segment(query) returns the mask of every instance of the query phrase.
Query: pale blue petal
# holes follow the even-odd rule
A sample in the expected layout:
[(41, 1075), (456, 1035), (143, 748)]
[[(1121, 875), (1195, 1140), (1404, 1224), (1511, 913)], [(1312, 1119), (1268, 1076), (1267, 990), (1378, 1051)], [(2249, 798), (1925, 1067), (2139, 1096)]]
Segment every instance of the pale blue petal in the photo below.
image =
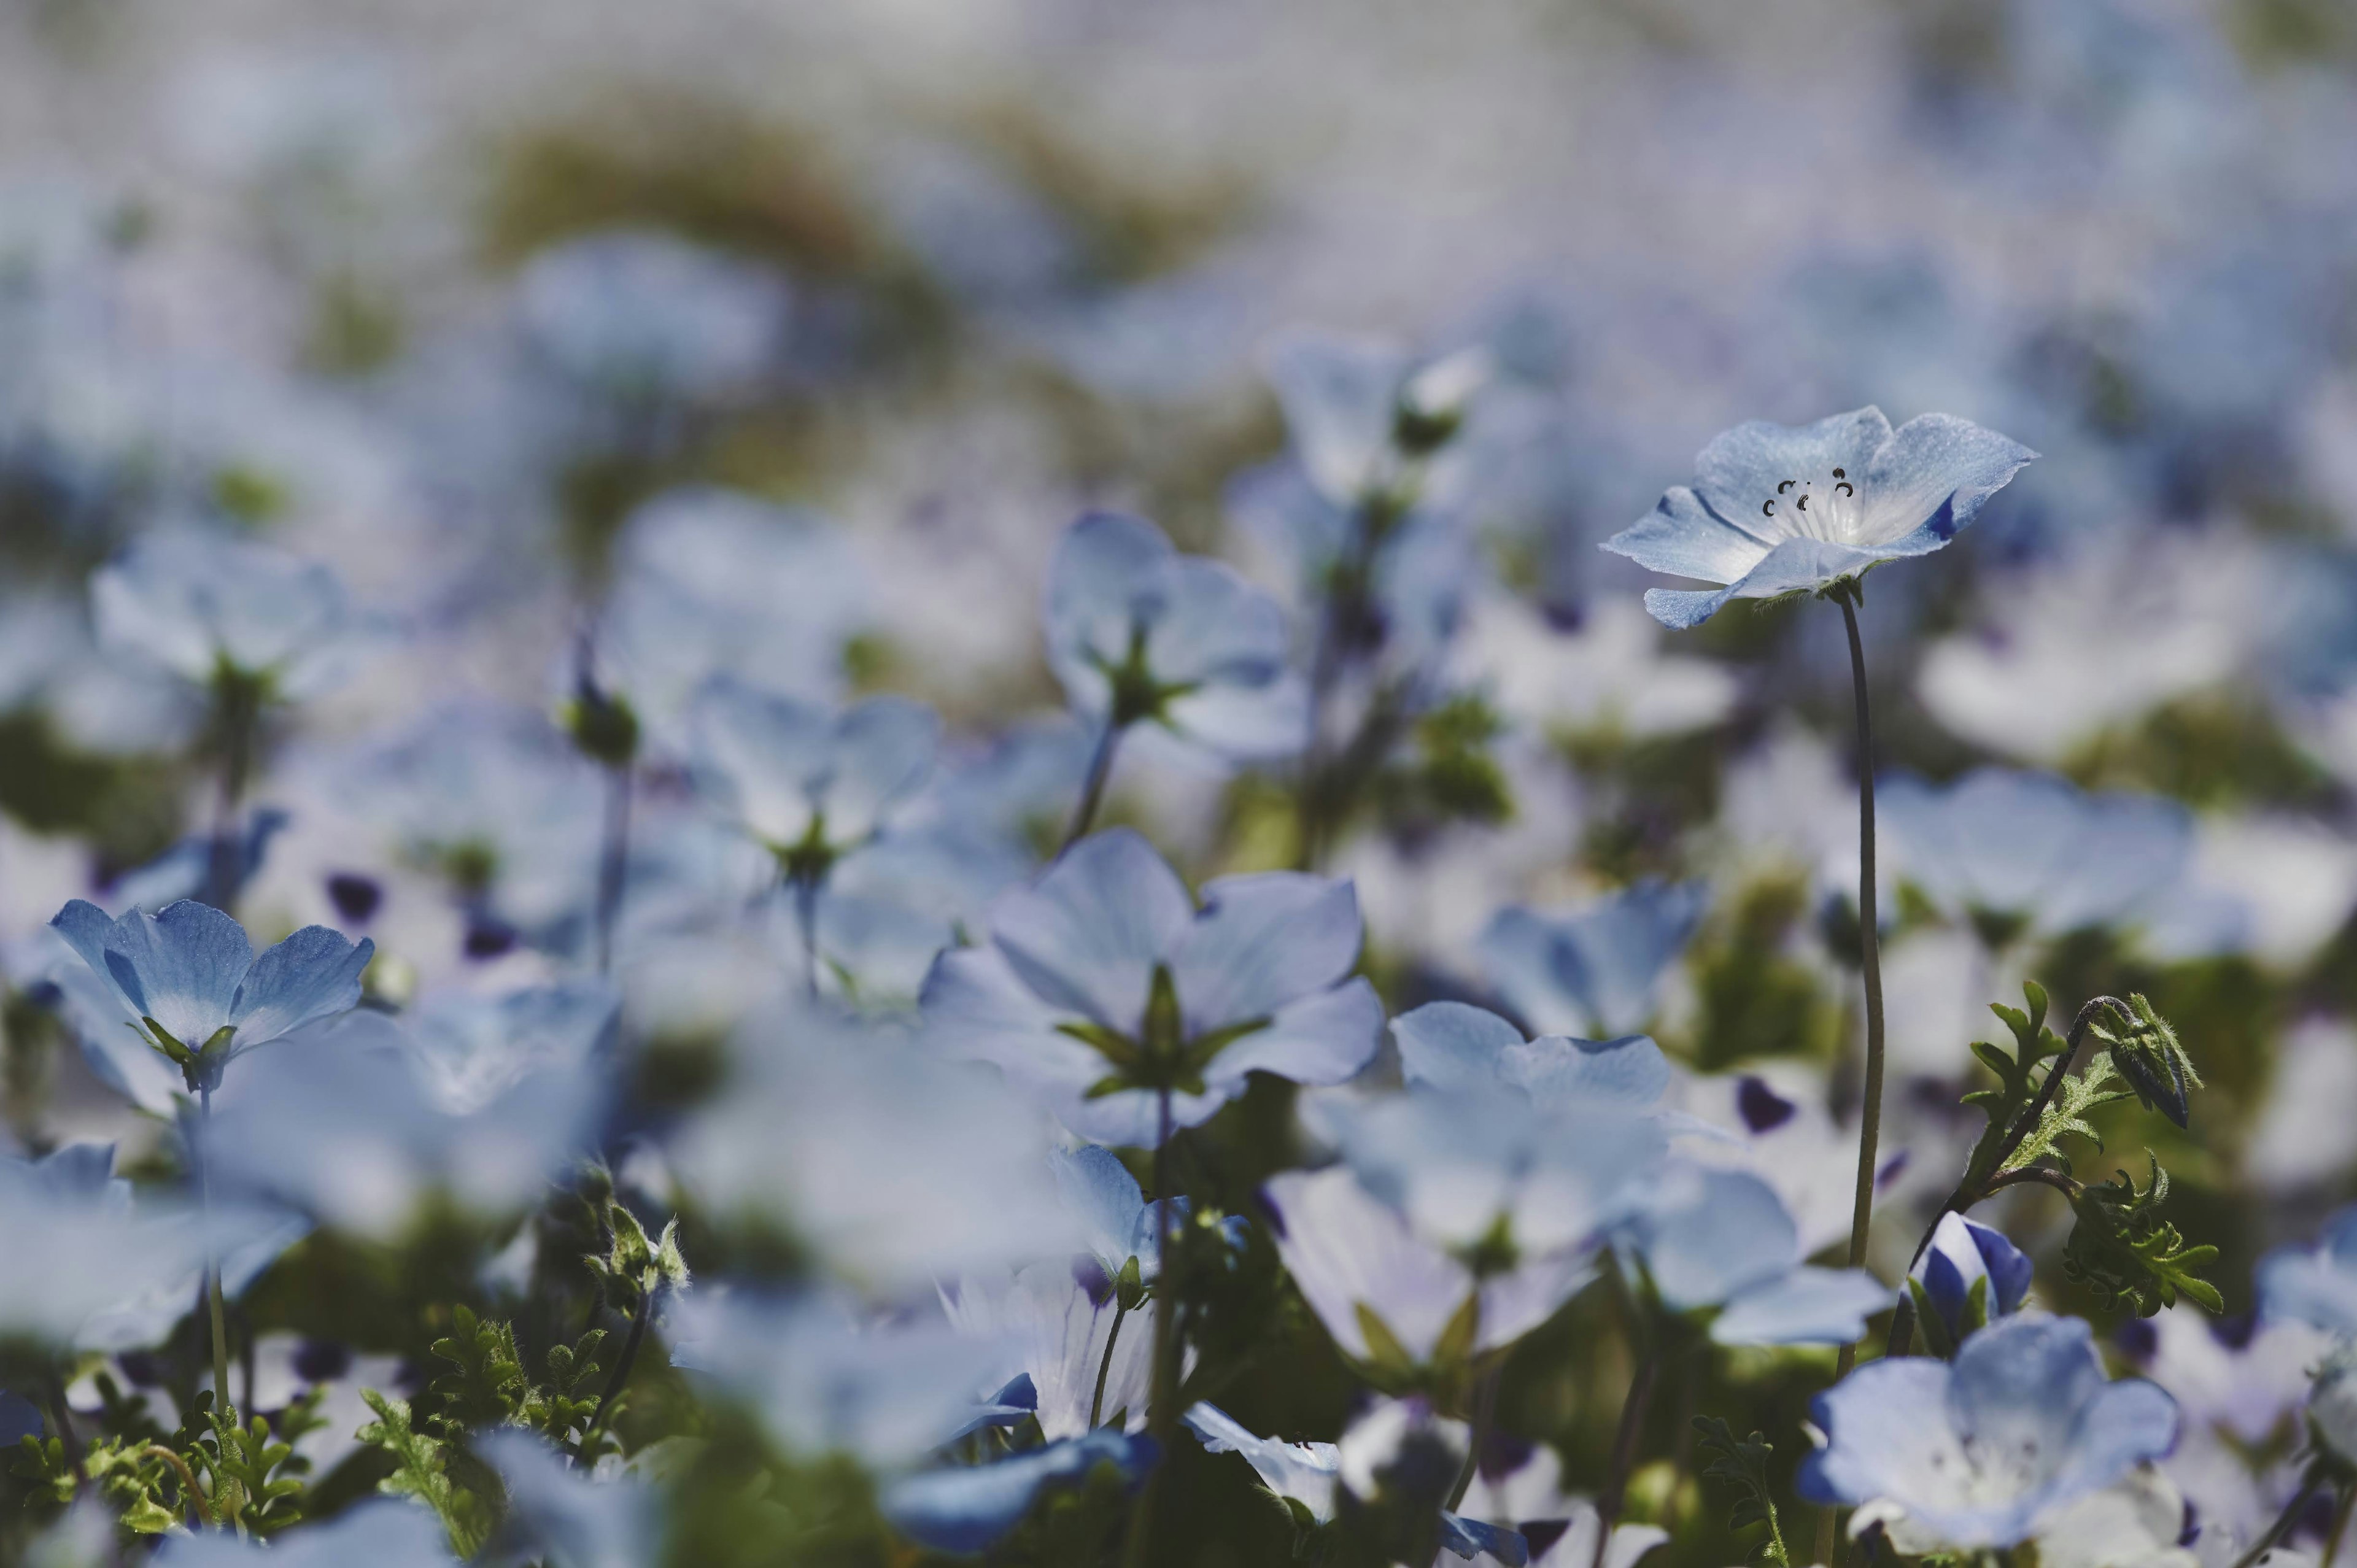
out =
[(1443, 1510), (1441, 1518), (1443, 1546), (1457, 1557), (1469, 1559), (1485, 1553), (1511, 1568), (1524, 1568), (1529, 1560), (1528, 1544), (1519, 1531), (1510, 1527), (1471, 1520)]
[(1738, 1171), (1678, 1172), (1637, 1224), (1645, 1263), (1663, 1301), (1676, 1311), (1722, 1305), (1743, 1293), (1781, 1277), (1798, 1262), (1798, 1232), (1776, 1191), (1757, 1177)]
[(1407, 1084), (1454, 1090), (1494, 1084), (1502, 1079), (1504, 1053), (1524, 1046), (1523, 1034), (1509, 1021), (1487, 1010), (1458, 1002), (1437, 1002), (1420, 1006), (1394, 1019), (1390, 1026)]
[(1177, 956), (1193, 923), (1194, 907), (1184, 884), (1140, 834), (1125, 828), (1094, 834), (1069, 849), (1032, 886), (1006, 894), (993, 913), (993, 936), (1026, 981), (1046, 999), (1133, 1036), (1139, 1032), (1154, 967)]
[(100, 907), (81, 898), (70, 901), (49, 923), (80, 957), (107, 992), (135, 1020), (147, 1013), (142, 992), (125, 986), (126, 979), (135, 987), (135, 974), (127, 972), (120, 977), (107, 957), (107, 946), (115, 923)]
[(710, 681), (697, 695), (690, 714), (691, 767), (697, 786), (716, 812), (765, 843), (781, 848), (799, 843), (807, 832), (833, 763), (833, 716), (823, 703), (760, 691), (725, 674)]
[(2329, 1227), (2324, 1240), (2314, 1249), (2284, 1248), (2266, 1257), (2258, 1270), (2258, 1293), (2265, 1316), (2276, 1322), (2304, 1322), (2335, 1334), (2357, 1336), (2357, 1207), (2342, 1209)]
[(192, 1048), (199, 1047), (221, 1027), (232, 1022), (233, 999), (253, 959), (252, 944), (235, 918), (208, 905), (186, 899), (153, 916), (134, 909), (113, 924), (108, 936), (106, 958), (111, 977), (145, 1016), (152, 1017), (175, 1038)]
[(1332, 990), (1316, 993), (1278, 1008), (1268, 1026), (1243, 1036), (1221, 1052), (1206, 1073), (1207, 1085), (1216, 1092), (1225, 1083), (1240, 1093), (1247, 1072), (1265, 1071), (1307, 1086), (1329, 1086), (1345, 1082), (1362, 1070), (1379, 1051), (1384, 1015), (1383, 1005), (1369, 980), (1359, 976)]
[(1264, 358), (1265, 372), (1276, 392), (1297, 454), (1320, 493), (1338, 507), (1356, 506), (1376, 473), (1391, 439), (1399, 390), (1411, 364), (1407, 354), (1391, 344), (1298, 330), (1282, 336), (1270, 345)]
[(1836, 467), (1854, 476), (1865, 476), (1874, 456), (1890, 437), (1891, 426), (1878, 409), (1869, 406), (1793, 428), (1762, 421), (1747, 422), (1717, 435), (1697, 456), (1695, 465), (1698, 490), (1710, 508), (1723, 517), (1750, 519), (1760, 515), (1764, 503), (1776, 498), (1782, 481), (1827, 476)]
[(1832, 1270), (1803, 1264), (1769, 1283), (1738, 1294), (1711, 1324), (1711, 1337), (1719, 1344), (1776, 1346), (1809, 1345), (1837, 1346), (1853, 1343), (1864, 1336), (1867, 1318), (1891, 1305), (1893, 1293), (1863, 1270)]
[[(1152, 1148), (1158, 1144), (1160, 1131), (1159, 1096), (1152, 1090), (1135, 1090), (1092, 1096), (1077, 1088), (1042, 1096), (1062, 1126), (1076, 1135), (1110, 1145)], [(1171, 1097), (1171, 1125), (1173, 1133), (1203, 1123), (1247, 1087), (1241, 1074), (1232, 1077), (1212, 1076), (1207, 1079), (1207, 1092), (1200, 1095), (1176, 1091)]]
[(1639, 1031), (1653, 1013), (1660, 977), (1683, 951), (1700, 918), (1708, 897), (1703, 885), (1645, 881), (1579, 909), (1548, 913), (1516, 908), (1500, 911), (1480, 940), (1476, 948), (1501, 995), (1534, 1028), (1545, 1035), (1617, 1038)]
[(161, 1568), (248, 1568), (252, 1565), (285, 1568), (443, 1568), (455, 1563), (443, 1525), (428, 1508), (408, 1500), (375, 1499), (362, 1501), (339, 1515), (273, 1538), (267, 1544), (223, 1532), (167, 1536), (153, 1561)]
[(1139, 1242), (1147, 1213), (1139, 1184), (1111, 1149), (1091, 1144), (1073, 1151), (1051, 1151), (1050, 1158), (1060, 1195), (1086, 1229), (1091, 1249), (1110, 1273), (1117, 1273), (1127, 1258), (1140, 1255)]
[(830, 843), (854, 843), (877, 830), (894, 808), (913, 794), (930, 772), (942, 725), (931, 707), (902, 697), (882, 696), (856, 703), (838, 717), (834, 727), (832, 765), (821, 797)]
[(1876, 1360), (1857, 1369), (1813, 1402), (1812, 1421), (1831, 1441), (1804, 1458), (1795, 1482), (1802, 1496), (1812, 1502), (1856, 1506), (1887, 1496), (1905, 1501), (1916, 1496), (1922, 1477), (1966, 1473), (1962, 1443), (1948, 1418), (1947, 1395), (1952, 1374), (1948, 1365), (1933, 1359), (1907, 1357)]
[(1111, 1067), (1100, 1053), (1056, 1026), (1081, 1015), (1078, 1006), (1060, 1008), (1045, 1002), (1025, 981), (1000, 949), (988, 947), (947, 950), (936, 959), (920, 994), (928, 1044), (946, 1056), (992, 1062), (1020, 1083), (1061, 1086), (1077, 1093), (1105, 1075)]
[(1774, 531), (1728, 520), (1711, 511), (1692, 489), (1675, 486), (1663, 495), (1652, 512), (1603, 543), (1602, 549), (1626, 557), (1653, 571), (1724, 585), (1738, 582), (1761, 561), (1781, 536)]
[(1202, 908), (1169, 961), (1188, 1033), (1192, 1036), (1247, 1021), (1272, 1017), (1287, 1004), (1333, 985), (1349, 973), (1359, 954), (1363, 929), (1352, 884), (1293, 871), (1220, 878), (1204, 886)]
[(1154, 1466), (1157, 1449), (1151, 1437), (1099, 1430), (981, 1466), (943, 1468), (905, 1477), (888, 1486), (881, 1499), (884, 1513), (901, 1532), (920, 1544), (943, 1552), (977, 1552), (988, 1548), (1020, 1522), (1042, 1490), (1053, 1486), (1082, 1483), (1099, 1464), (1109, 1464), (1126, 1479), (1136, 1480)]
[(1284, 613), (1275, 599), (1222, 562), (1182, 556), (1172, 563), (1168, 573), (1168, 605), (1151, 626), (1147, 645), (1148, 667), (1161, 684), (1215, 684), (1262, 687), (1275, 680), (1286, 665), (1290, 636)]
[(1462, 1264), (1415, 1239), (1396, 1212), (1367, 1194), (1349, 1170), (1338, 1167), (1314, 1173), (1288, 1172), (1271, 1180), (1265, 1189), (1282, 1260), (1301, 1293), (1343, 1352), (1364, 1360), (1370, 1354), (1358, 1315), (1361, 1305), (1374, 1314), (1412, 1357), (1425, 1358), (1473, 1290), (1473, 1280)]
[(1860, 543), (1891, 542), (1924, 526), (1944, 541), (1970, 523), (1984, 503), (2039, 454), (2007, 437), (1950, 414), (1928, 413), (1909, 421), (1865, 464), (1862, 497), (1868, 508)]
[(1661, 624), (1672, 629), (1691, 629), (1706, 621), (1733, 596), (1732, 590), (1709, 591), (1650, 588), (1643, 595), (1644, 607)]
[(1166, 711), (1172, 732), (1235, 761), (1275, 760), (1297, 755), (1307, 742), (1309, 709), (1308, 685), (1299, 672), (1284, 671), (1262, 686), (1215, 684), (1170, 700)]
[(1669, 1086), (1673, 1073), (1666, 1057), (1653, 1040), (1641, 1034), (1598, 1041), (1549, 1035), (1508, 1047), (1502, 1064), (1505, 1079), (1524, 1088), (1541, 1109), (1555, 1110), (1577, 1104), (1612, 1104), (1640, 1110), (1654, 1107)]
[(242, 1049), (282, 1036), (307, 1023), (353, 1008), (361, 998), (362, 975), (374, 953), (373, 940), (366, 939), (355, 945), (335, 929), (313, 925), (299, 929), (256, 958), (235, 995), (231, 1017), (237, 1026), (236, 1045)]
[(1211, 1454), (1238, 1453), (1243, 1455), (1266, 1487), (1278, 1496), (1299, 1501), (1322, 1523), (1333, 1518), (1335, 1487), (1341, 1460), (1337, 1444), (1322, 1442), (1294, 1444), (1254, 1434), (1218, 1407), (1200, 1402), (1186, 1412), (1181, 1420)]
[(646, 1568), (657, 1560), (659, 1530), (655, 1494), (647, 1485), (630, 1476), (595, 1479), (536, 1434), (510, 1426), (476, 1436), (471, 1445), (502, 1481), (509, 1507), (496, 1543), (510, 1550), (527, 1552), (551, 1568)]
[(1164, 533), (1149, 521), (1121, 513), (1093, 510), (1076, 521), (1060, 540), (1050, 564), (1045, 603), (1045, 629), (1050, 660), (1076, 703), (1092, 712), (1103, 705), (1105, 682), (1099, 666), (1119, 666), (1126, 659), (1134, 628), (1151, 625), (1162, 616), (1171, 597), (1170, 568), (1177, 553)]

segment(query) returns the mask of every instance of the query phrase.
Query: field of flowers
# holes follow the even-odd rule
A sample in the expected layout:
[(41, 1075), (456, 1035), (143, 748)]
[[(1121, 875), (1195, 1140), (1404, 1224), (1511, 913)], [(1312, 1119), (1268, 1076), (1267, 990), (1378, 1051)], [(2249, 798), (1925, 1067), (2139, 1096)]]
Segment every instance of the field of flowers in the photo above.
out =
[(2328, 1568), (2357, 1562), (2357, 14), (2332, 0), (677, 0), (289, 5), (283, 0), (26, 0), (0, 13), (0, 1565), (293, 1568)]

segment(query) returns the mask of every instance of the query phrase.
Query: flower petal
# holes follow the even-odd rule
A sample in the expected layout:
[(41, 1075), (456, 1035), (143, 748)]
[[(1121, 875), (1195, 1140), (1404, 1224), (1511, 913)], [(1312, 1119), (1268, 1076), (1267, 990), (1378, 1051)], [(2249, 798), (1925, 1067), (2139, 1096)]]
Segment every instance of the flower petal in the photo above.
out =
[(1825, 476), (1837, 467), (1855, 476), (1867, 474), (1871, 459), (1891, 436), (1891, 427), (1878, 408), (1868, 406), (1795, 427), (1752, 420), (1715, 436), (1695, 458), (1696, 487), (1707, 505), (1721, 517), (1748, 520), (1760, 515), (1763, 504), (1778, 496), (1781, 482)]
[(1761, 537), (1744, 523), (1732, 521), (1713, 512), (1691, 489), (1674, 486), (1662, 496), (1653, 512), (1604, 542), (1600, 548), (1624, 556), (1650, 569), (1675, 575), (1724, 584), (1738, 581), (1773, 548), (1775, 539)]
[(1129, 1035), (1139, 1031), (1154, 968), (1178, 954), (1194, 920), (1194, 907), (1183, 882), (1142, 836), (1126, 828), (1094, 834), (1070, 848), (1034, 884), (1004, 896), (993, 914), (993, 936), (1026, 982), (1047, 1001)]
[(1286, 1005), (1334, 984), (1349, 972), (1359, 954), (1363, 929), (1351, 883), (1296, 872), (1275, 872), (1216, 879), (1204, 886), (1202, 908), (1169, 960), (1188, 1031), (1192, 1035), (1275, 1015)]
[(256, 958), (235, 993), (231, 1017), (238, 1026), (236, 1044), (242, 1048), (277, 1038), (311, 1021), (350, 1009), (358, 1004), (361, 991), (361, 977), (375, 951), (372, 939), (353, 944), (339, 932), (321, 925), (302, 928)]
[(1233, 1084), (1238, 1093), (1248, 1072), (1264, 1071), (1308, 1086), (1329, 1086), (1345, 1082), (1364, 1069), (1379, 1050), (1385, 1011), (1371, 983), (1360, 976), (1333, 990), (1317, 993), (1277, 1009), (1269, 1026), (1243, 1036), (1220, 1054), (1205, 1075), (1215, 1090), (1222, 1083)]
[(112, 925), (105, 942), (110, 978), (145, 1016), (152, 1017), (174, 1037), (192, 1048), (200, 1047), (221, 1026), (231, 1023), (237, 990), (253, 959), (250, 941), (239, 922), (222, 911), (194, 900), (181, 900), (154, 916), (134, 909)]
[(1925, 525), (1944, 541), (1969, 524), (1984, 503), (2040, 454), (2008, 438), (1954, 415), (1931, 413), (1909, 421), (1864, 465), (1861, 499), (1867, 509), (1857, 542), (1868, 546), (1894, 542)]
[(1711, 1324), (1711, 1338), (1718, 1344), (1776, 1346), (1804, 1345), (1837, 1346), (1853, 1343), (1864, 1335), (1867, 1318), (1892, 1305), (1893, 1292), (1864, 1270), (1836, 1270), (1803, 1265), (1765, 1285), (1738, 1294)]
[(1501, 1078), (1504, 1054), (1525, 1044), (1522, 1031), (1496, 1014), (1461, 1002), (1437, 1002), (1420, 1006), (1393, 1020), (1390, 1029), (1400, 1054), (1404, 1074), (1410, 1087), (1429, 1086), (1446, 1090), (1492, 1086)]

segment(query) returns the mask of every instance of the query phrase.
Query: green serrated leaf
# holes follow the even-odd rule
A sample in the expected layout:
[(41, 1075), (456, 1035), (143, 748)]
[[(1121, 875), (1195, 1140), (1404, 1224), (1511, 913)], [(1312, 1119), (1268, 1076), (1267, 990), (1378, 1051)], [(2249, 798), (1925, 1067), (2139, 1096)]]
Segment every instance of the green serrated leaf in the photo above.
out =
[(1783, 1568), (1791, 1568), (1791, 1556), (1781, 1533), (1779, 1518), (1766, 1468), (1774, 1449), (1758, 1431), (1739, 1440), (1724, 1418), (1696, 1415), (1693, 1422), (1701, 1451), (1711, 1458), (1700, 1472), (1703, 1477), (1738, 1488), (1738, 1495), (1730, 1511), (1730, 1527), (1739, 1530), (1765, 1524), (1770, 1533), (1756, 1550), (1757, 1560)]
[(2064, 1250), (2065, 1276), (2086, 1284), (2104, 1306), (2130, 1305), (2141, 1316), (2149, 1316), (2183, 1296), (2214, 1313), (2222, 1312), (2223, 1300), (2217, 1289), (2194, 1273), (2218, 1257), (2215, 1246), (2188, 1246), (2179, 1230), (2158, 1215), (2169, 1193), (2169, 1179), (2155, 1157), (2150, 1155), (2149, 1186), (2139, 1190), (2127, 1172), (2119, 1172), (2112, 1181), (2084, 1189), (2072, 1202), (2078, 1221)]

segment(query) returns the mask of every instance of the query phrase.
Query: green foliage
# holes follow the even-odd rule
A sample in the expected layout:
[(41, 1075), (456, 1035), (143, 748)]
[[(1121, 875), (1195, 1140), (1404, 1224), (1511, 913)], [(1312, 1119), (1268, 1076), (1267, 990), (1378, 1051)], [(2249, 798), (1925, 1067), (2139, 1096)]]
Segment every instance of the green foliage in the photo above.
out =
[(2189, 1088), (2202, 1088), (2202, 1081), (2176, 1034), (2142, 993), (2130, 993), (2131, 1016), (2114, 1027), (2114, 1021), (2098, 1017), (2091, 1031), (2110, 1047), (2111, 1060), (2146, 1110), (2159, 1110), (2182, 1129), (2189, 1121)]
[(241, 1423), (234, 1410), (207, 1412), (210, 1423), (209, 1458), (213, 1485), (212, 1508), (217, 1522), (235, 1525), (254, 1535), (271, 1534), (300, 1520), (309, 1461), (294, 1455), (293, 1441), (323, 1424), (317, 1407), (325, 1391), (316, 1388), (289, 1407), (276, 1434), (261, 1415)]
[(1980, 1107), (1987, 1117), (1987, 1125), (1968, 1159), (1963, 1190), (1974, 1190), (1997, 1172), (2007, 1155), (2006, 1141), (2038, 1094), (2035, 1070), (2041, 1063), (2059, 1062), (2068, 1048), (2065, 1041), (2044, 1026), (2050, 1000), (2044, 988), (2033, 981), (2025, 983), (2026, 1011), (1993, 1003), (1990, 1010), (2006, 1025), (2016, 1041), (2013, 1052), (1987, 1042), (1974, 1042), (1972, 1052), (1999, 1079), (1996, 1087), (1966, 1093), (1962, 1103)]
[(379, 1490), (389, 1495), (412, 1497), (433, 1509), (442, 1521), (455, 1553), (470, 1559), (482, 1546), (495, 1522), (494, 1511), (481, 1495), (455, 1482), (449, 1473), (453, 1445), (416, 1429), (408, 1402), (366, 1389), (361, 1395), (379, 1418), (357, 1433), (360, 1442), (382, 1450), (394, 1461), (394, 1472), (379, 1484)]
[(641, 1296), (662, 1289), (683, 1290), (691, 1278), (677, 1243), (677, 1219), (669, 1221), (658, 1238), (651, 1240), (640, 1223), (608, 1190), (599, 1204), (602, 1229), (609, 1245), (605, 1254), (587, 1254), (582, 1258), (616, 1311), (635, 1312)]
[(1791, 1556), (1781, 1532), (1780, 1520), (1766, 1467), (1773, 1448), (1758, 1431), (1739, 1440), (1723, 1417), (1697, 1416), (1692, 1421), (1703, 1453), (1712, 1456), (1700, 1474), (1734, 1488), (1738, 1494), (1729, 1516), (1730, 1528), (1740, 1530), (1765, 1525), (1768, 1533), (1754, 1549), (1752, 1561), (1790, 1568)]
[(2003, 1170), (2020, 1169), (2049, 1155), (2060, 1155), (2060, 1142), (2068, 1135), (2083, 1138), (2101, 1148), (2101, 1140), (2086, 1115), (2102, 1107), (2135, 1097), (2132, 1090), (2121, 1087), (2109, 1052), (2098, 1052), (2079, 1076), (2061, 1079), (2056, 1096), (2041, 1109), (2039, 1123), (2003, 1162)]
[(1412, 732), (1414, 747), (1408, 758), (1386, 769), (1377, 781), (1377, 803), (1385, 819), (1396, 824), (1431, 826), (1458, 821), (1493, 826), (1510, 820), (1514, 811), (1511, 789), (1491, 750), (1503, 727), (1503, 723), (1479, 693), (1465, 693), (1451, 697), (1416, 719)]
[(2118, 1173), (2112, 1181), (2082, 1189), (2072, 1200), (2078, 1220), (2065, 1249), (2063, 1265), (2066, 1276), (2087, 1286), (2106, 1307), (2130, 1305), (2140, 1316), (2150, 1316), (2183, 1295), (2216, 1314), (2223, 1311), (2223, 1301), (2216, 1288), (2192, 1272), (2216, 1259), (2219, 1250), (2212, 1246), (2188, 1246), (2177, 1228), (2158, 1216), (2170, 1190), (2168, 1176), (2152, 1156), (2149, 1185), (2140, 1191), (2126, 1170)]
[(469, 1430), (503, 1423), (525, 1426), (559, 1444), (569, 1442), (596, 1408), (597, 1393), (584, 1391), (601, 1369), (596, 1355), (608, 1335), (601, 1329), (591, 1329), (572, 1345), (554, 1345), (544, 1359), (544, 1379), (536, 1382), (529, 1377), (510, 1322), (484, 1320), (462, 1304), (451, 1309), (455, 1333), (434, 1341), (429, 1350), (453, 1369), (434, 1379), (428, 1390), (442, 1401), (440, 1411), (425, 1418), (425, 1424), (441, 1439), (457, 1442)]

